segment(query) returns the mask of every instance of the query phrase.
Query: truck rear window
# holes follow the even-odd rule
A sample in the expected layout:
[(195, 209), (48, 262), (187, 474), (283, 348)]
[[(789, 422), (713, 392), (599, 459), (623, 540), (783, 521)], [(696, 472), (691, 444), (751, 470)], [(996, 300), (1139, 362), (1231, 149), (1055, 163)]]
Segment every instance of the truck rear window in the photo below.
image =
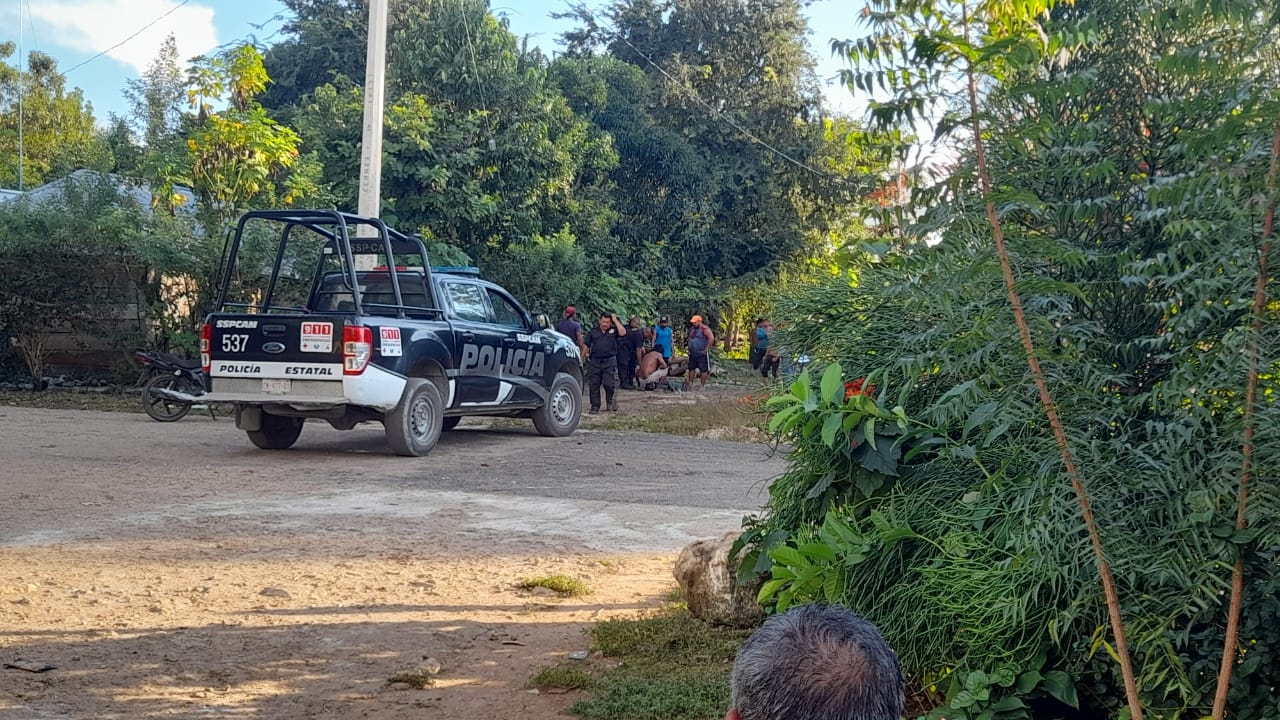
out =
[[(397, 304), (389, 271), (383, 270), (357, 272), (360, 297), (365, 312), (371, 314), (384, 314), (396, 308)], [(342, 272), (327, 273), (318, 290), (315, 310), (322, 312), (355, 312), (355, 300), (352, 289), (347, 287)], [(428, 310), (435, 307), (424, 274), (411, 268), (396, 271), (396, 277), (399, 282), (403, 304), (407, 310)]]

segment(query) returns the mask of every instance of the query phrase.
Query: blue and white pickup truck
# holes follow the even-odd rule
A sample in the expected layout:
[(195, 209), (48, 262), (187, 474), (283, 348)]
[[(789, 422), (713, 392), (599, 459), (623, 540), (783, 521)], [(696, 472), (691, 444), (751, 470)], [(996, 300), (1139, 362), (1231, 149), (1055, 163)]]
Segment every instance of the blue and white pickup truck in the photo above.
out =
[(453, 428), (463, 416), (482, 415), (530, 418), (541, 435), (564, 436), (574, 432), (581, 418), (582, 373), (578, 347), (570, 339), (548, 328), (547, 317), (530, 315), (505, 289), (482, 279), (471, 268), (432, 268), (422, 239), (393, 231), (380, 221), (332, 210), (252, 211), (241, 218), (228, 244), (218, 302), (202, 328), (200, 346), (209, 392), (198, 401), (235, 404), (236, 423), (260, 449), (286, 449), (296, 442), (307, 418), (322, 418), (341, 430), (367, 421), (382, 422), (391, 448), (399, 455), (422, 456), (434, 449), (442, 431)]

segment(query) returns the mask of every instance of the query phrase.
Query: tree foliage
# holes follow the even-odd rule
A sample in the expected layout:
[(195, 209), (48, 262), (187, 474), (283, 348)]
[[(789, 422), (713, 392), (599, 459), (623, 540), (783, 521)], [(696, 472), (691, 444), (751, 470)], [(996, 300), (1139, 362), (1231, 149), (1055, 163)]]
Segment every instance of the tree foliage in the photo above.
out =
[(63, 334), (70, 338), (108, 337), (128, 327), (127, 306), (134, 301), (134, 264), (130, 248), (137, 239), (141, 224), (141, 209), (104, 176), (89, 174), (65, 179), (57, 195), (0, 203), (0, 327), (12, 338), (37, 388), (41, 386), (54, 335)]
[[(28, 54), (26, 70), (18, 70), (0, 63), (0, 159), (0, 187), (14, 188), (18, 186), (18, 159), (22, 162), (23, 186), (28, 189), (65, 176), (80, 168), (107, 169), (111, 163), (109, 151), (97, 133), (91, 107), (79, 89), (68, 89), (53, 57), (37, 51)], [(6, 60), (15, 53), (13, 42), (2, 42), (0, 46), (0, 60)], [(18, 153), (19, 99), (21, 94), (23, 153)]]
[[(1277, 583), (1274, 524), (1276, 436), (1274, 306), (1268, 305), (1257, 334), (1250, 311), (1264, 213), (1277, 197), (1267, 178), (1277, 101), (1275, 19), (1254, 4), (1093, 2), (1039, 17), (1040, 40), (999, 43), (1003, 27), (992, 24), (982, 46), (938, 28), (909, 35), (905, 56), (877, 43), (848, 43), (861, 59), (878, 53), (918, 79), (930, 70), (942, 44), (993, 60), (980, 111), (993, 187), (990, 195), (1003, 227), (1035, 348), (1071, 446), (1085, 470), (1128, 629), (1142, 710), (1154, 717), (1199, 717), (1208, 713), (1222, 648), (1225, 591), (1238, 556), (1247, 575), (1240, 648), (1232, 647), (1231, 714), (1271, 718), (1280, 712), (1268, 688), (1277, 678), (1274, 598), (1264, 594)], [(881, 412), (903, 406), (902, 477), (861, 489), (843, 474), (831, 476), (847, 429), (797, 445), (789, 471), (771, 490), (771, 507), (753, 534), (789, 599), (840, 599), (882, 624), (921, 689), (920, 705), (948, 717), (1063, 717), (1077, 703), (1086, 715), (1116, 715), (1123, 695), (1112, 649), (1099, 629), (1107, 621), (1086, 537), (1062, 474), (1057, 445), (1043, 414), (1008, 311), (998, 259), (987, 238), (973, 154), (962, 152), (957, 173), (913, 196), (916, 244), (858, 262), (856, 285), (843, 276), (800, 293), (787, 304), (788, 344), (840, 364), (846, 378), (874, 377)], [(1235, 524), (1249, 344), (1261, 357), (1254, 447), (1259, 471), (1246, 504), (1247, 529)], [(930, 96), (917, 88), (878, 105), (884, 117), (921, 116)], [(866, 89), (880, 77), (859, 65), (853, 77)], [(919, 6), (960, 11), (960, 3)]]

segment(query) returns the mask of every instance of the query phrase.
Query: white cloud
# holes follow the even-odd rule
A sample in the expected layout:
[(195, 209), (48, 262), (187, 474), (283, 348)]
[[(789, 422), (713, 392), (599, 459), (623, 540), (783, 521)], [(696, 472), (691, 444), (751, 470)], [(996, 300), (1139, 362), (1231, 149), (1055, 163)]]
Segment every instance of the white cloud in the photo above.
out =
[(48, 28), (54, 32), (51, 38), (46, 30), (39, 39), (93, 55), (115, 45), (166, 13), (172, 12), (119, 47), (108, 51), (105, 55), (139, 72), (145, 70), (168, 35), (173, 34), (177, 43), (180, 61), (208, 52), (218, 45), (213, 8), (191, 2), (175, 10), (180, 0), (42, 0), (30, 4), (30, 12), (37, 28)]

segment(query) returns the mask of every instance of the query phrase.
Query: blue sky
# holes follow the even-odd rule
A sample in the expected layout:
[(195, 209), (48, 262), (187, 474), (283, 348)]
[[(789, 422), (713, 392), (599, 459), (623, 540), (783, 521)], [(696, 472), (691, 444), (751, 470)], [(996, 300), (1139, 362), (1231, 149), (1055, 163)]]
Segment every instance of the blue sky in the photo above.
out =
[[(275, 0), (37, 0), (0, 0), (0, 39), (17, 41), (20, 12), (23, 47), (51, 54), (67, 74), (68, 85), (82, 87), (101, 123), (112, 113), (123, 113), (127, 106), (121, 94), (126, 82), (145, 68), (168, 33), (175, 34), (181, 56), (190, 57), (252, 37), (267, 44), (278, 30), (283, 7)], [(557, 36), (571, 25), (570, 21), (551, 19), (551, 13), (567, 10), (568, 0), (491, 0), (492, 12), (509, 18), (511, 30), (518, 36), (529, 35), (533, 44), (554, 55)], [(810, 37), (811, 50), (819, 60), (819, 71), (823, 78), (832, 78), (841, 66), (829, 57), (830, 38), (857, 35), (856, 19), (861, 3), (854, 0), (814, 0), (806, 11), (813, 31)], [(845, 89), (831, 85), (826, 92), (829, 108), (859, 114), (862, 107)], [(588, 5), (601, 6), (603, 1), (591, 0)]]

